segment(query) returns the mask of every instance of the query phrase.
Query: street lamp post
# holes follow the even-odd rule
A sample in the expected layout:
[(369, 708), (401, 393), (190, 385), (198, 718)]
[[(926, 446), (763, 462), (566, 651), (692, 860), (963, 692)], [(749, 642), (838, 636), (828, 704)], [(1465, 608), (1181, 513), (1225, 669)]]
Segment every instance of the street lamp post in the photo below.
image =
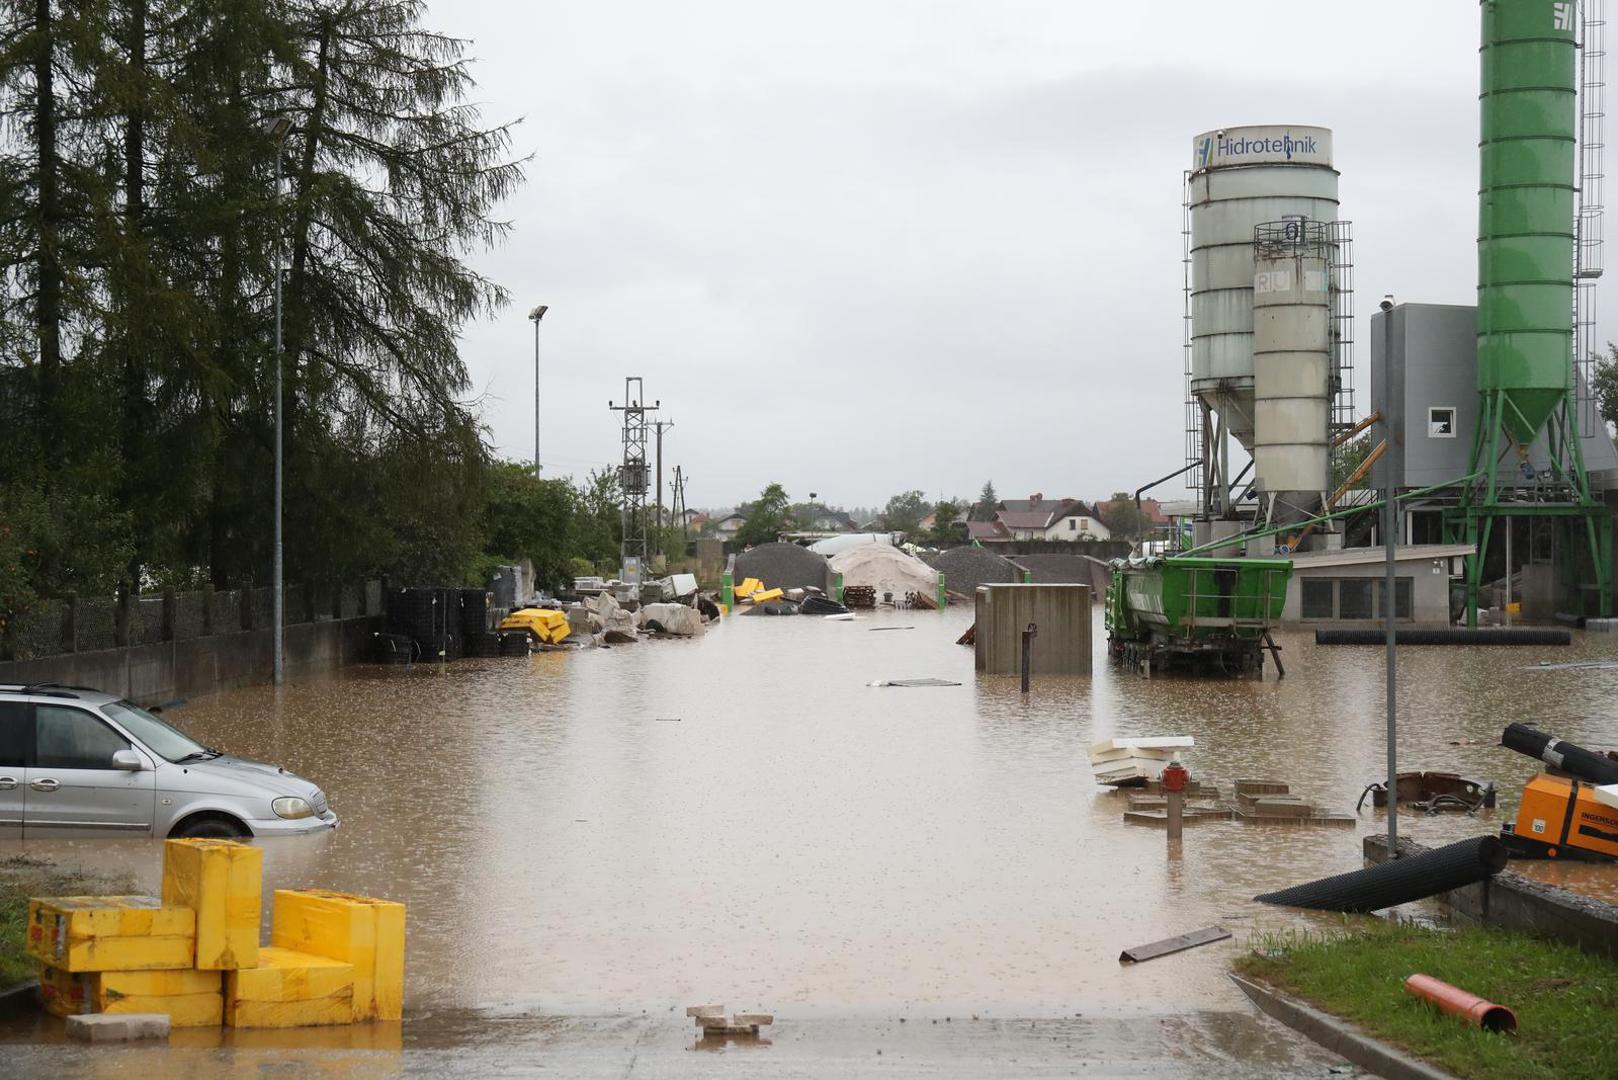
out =
[(284, 579), (283, 542), (283, 466), (282, 283), (283, 269), (282, 232), (279, 226), (284, 139), (294, 126), (288, 118), (276, 115), (264, 124), (266, 132), (275, 139), (275, 181), (273, 202), (276, 219), (276, 232), (274, 278), (275, 340), (274, 460), (272, 606), (273, 684), (284, 684)]
[(1396, 501), (1397, 474), (1395, 464), (1402, 461), (1402, 456), (1396, 456), (1395, 446), (1403, 441), (1397, 428), (1403, 417), (1394, 415), (1396, 403), (1392, 380), (1393, 370), (1392, 314), (1395, 304), (1390, 294), (1380, 304), (1384, 319), (1381, 417), (1385, 443), (1381, 462), (1384, 504), (1381, 520), (1385, 556), (1383, 603), (1384, 607), (1386, 716), (1387, 737), (1387, 811), (1389, 858), (1398, 859), (1397, 724), (1396, 695), (1396, 535), (1398, 524)]
[(541, 321), (548, 310), (548, 305), (538, 305), (531, 310), (528, 317), (534, 324), (535, 409), (535, 453), (534, 470), (536, 479), (541, 479), (540, 442), (540, 418), (541, 412), (540, 383), (539, 331)]

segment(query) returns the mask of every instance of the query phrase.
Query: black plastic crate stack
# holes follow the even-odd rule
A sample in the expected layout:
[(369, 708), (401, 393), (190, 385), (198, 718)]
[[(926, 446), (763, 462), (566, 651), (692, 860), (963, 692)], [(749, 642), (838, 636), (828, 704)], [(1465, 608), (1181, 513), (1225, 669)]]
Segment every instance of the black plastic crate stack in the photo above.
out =
[(494, 657), (500, 655), (500, 640), (498, 632), (489, 628), (491, 596), (490, 591), (479, 589), (460, 589), (459, 594), (460, 623), (463, 639), (463, 655), (470, 657)]
[(497, 631), (498, 645), (498, 654), (503, 657), (522, 656), (529, 656), (531, 645), (531, 637), (527, 630), (509, 630), (505, 631)]
[(451, 610), (447, 602), (458, 590), (415, 588), (398, 589), (389, 594), (385, 608), (387, 634), (408, 636), (416, 645), (416, 660), (434, 661), (451, 659), (459, 655), (460, 646), (458, 604)]

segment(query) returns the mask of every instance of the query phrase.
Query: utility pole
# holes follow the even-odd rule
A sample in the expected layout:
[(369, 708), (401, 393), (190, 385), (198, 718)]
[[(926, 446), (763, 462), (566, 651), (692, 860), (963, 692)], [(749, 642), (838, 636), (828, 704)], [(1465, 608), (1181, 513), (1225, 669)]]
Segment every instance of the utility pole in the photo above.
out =
[(655, 517), (657, 528), (660, 532), (663, 526), (663, 503), (662, 498), (663, 478), (664, 474), (662, 460), (662, 437), (665, 429), (672, 429), (675, 425), (672, 420), (658, 420), (653, 423), (656, 435), (656, 506)]
[(625, 403), (620, 407), (609, 400), (609, 409), (623, 413), (623, 457), (619, 473), (622, 530), (621, 561), (625, 580), (638, 584), (647, 558), (647, 539), (645, 497), (647, 490), (647, 465), (646, 458), (647, 426), (646, 412), (660, 408), (660, 400), (647, 407), (643, 399), (643, 381), (641, 377), (625, 377)]
[(282, 367), (283, 333), (282, 293), (284, 232), (279, 224), (283, 169), (284, 139), (294, 126), (287, 117), (275, 116), (266, 123), (265, 130), (275, 141), (275, 174), (274, 201), (276, 212), (274, 307), (274, 360), (275, 364), (273, 522), (272, 585), (272, 683), (277, 686), (284, 684), (285, 674), (284, 628), (285, 624), (283, 526), (283, 376)]
[(683, 549), (689, 542), (685, 495), (685, 479), (680, 466), (676, 466), (674, 471), (673, 492), (673, 512), (680, 524), (682, 539), (682, 558), (684, 554)]

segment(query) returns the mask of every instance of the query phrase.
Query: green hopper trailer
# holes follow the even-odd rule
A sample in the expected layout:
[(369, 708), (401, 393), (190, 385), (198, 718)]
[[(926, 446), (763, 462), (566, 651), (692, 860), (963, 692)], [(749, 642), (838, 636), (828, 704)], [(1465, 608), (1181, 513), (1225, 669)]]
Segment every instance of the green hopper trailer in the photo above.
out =
[(1262, 673), (1264, 650), (1269, 649), (1280, 674), (1284, 674), (1270, 631), (1281, 618), (1292, 568), (1290, 559), (1161, 556), (1113, 561), (1106, 599), (1105, 624), (1114, 661), (1148, 673), (1179, 668), (1198, 672), (1237, 675)]

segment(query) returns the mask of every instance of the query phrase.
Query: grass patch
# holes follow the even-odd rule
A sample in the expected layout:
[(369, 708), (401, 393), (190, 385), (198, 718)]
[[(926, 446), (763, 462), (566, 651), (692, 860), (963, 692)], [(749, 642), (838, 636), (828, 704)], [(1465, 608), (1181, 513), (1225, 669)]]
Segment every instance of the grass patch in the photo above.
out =
[[(1237, 959), (1238, 972), (1270, 983), (1356, 1025), (1369, 1034), (1469, 1080), (1610, 1080), (1618, 1075), (1618, 965), (1572, 948), (1519, 933), (1477, 927), (1448, 931), (1375, 919), (1345, 919), (1343, 930), (1336, 934), (1283, 933), (1255, 937), (1253, 953)], [(1404, 992), (1404, 978), (1419, 971), (1513, 1009), (1521, 1024), (1517, 1035), (1485, 1033)]]
[(0, 858), (0, 990), (37, 976), (37, 962), (26, 953), (26, 937), (28, 902), (30, 897), (78, 895), (109, 895), (128, 894), (134, 890), (130, 879), (114, 879), (78, 872), (63, 871), (50, 863), (24, 856)]

